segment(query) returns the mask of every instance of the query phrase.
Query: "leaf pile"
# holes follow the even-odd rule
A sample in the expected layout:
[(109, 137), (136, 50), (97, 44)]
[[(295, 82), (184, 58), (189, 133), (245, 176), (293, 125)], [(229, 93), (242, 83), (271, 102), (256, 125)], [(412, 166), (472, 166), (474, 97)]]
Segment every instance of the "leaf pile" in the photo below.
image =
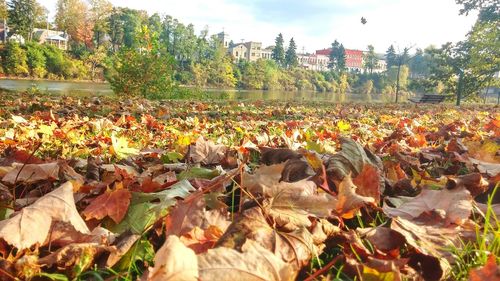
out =
[(331, 278), (366, 280), (431, 280), (454, 279), (465, 256), (458, 253), (475, 243), (480, 245), (485, 267), (471, 270), (471, 280), (496, 274), (494, 269), (500, 255), (498, 198), (494, 191), (500, 180), (500, 114), (492, 108), (475, 106), (462, 109), (435, 106), (419, 107), (384, 105), (347, 105), (260, 103), (210, 103), (169, 101), (158, 103), (140, 100), (127, 101), (41, 97), (29, 97), (20, 95), (0, 101), (0, 280), (32, 279), (65, 280), (94, 278), (160, 280), (295, 280)]

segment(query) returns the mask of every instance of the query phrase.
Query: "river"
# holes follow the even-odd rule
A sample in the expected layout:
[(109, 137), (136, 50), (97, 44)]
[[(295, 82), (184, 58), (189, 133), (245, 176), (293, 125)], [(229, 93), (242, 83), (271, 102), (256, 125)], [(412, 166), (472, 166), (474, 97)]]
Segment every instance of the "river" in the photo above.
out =
[[(214, 95), (214, 98), (220, 97), (231, 100), (275, 100), (298, 101), (311, 101), (348, 102), (391, 102), (394, 97), (376, 95), (354, 94), (323, 93), (307, 91), (297, 91), (293, 92), (285, 91), (269, 91), (247, 90), (225, 90), (207, 89), (208, 92)], [(71, 95), (90, 95), (94, 96), (105, 95), (112, 95), (113, 93), (108, 83), (79, 82), (63, 81), (29, 80), (0, 79), (0, 89), (4, 89), (14, 91), (25, 91), (31, 88), (36, 88), (39, 92), (45, 93)]]

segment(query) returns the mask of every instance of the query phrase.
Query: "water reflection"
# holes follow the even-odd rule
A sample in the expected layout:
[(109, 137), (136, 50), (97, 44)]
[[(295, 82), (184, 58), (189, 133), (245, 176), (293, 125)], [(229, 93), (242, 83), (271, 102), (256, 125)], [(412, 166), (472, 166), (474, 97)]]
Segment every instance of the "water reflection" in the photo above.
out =
[[(232, 90), (206, 89), (214, 99), (221, 98), (231, 100), (268, 100), (291, 101), (324, 101), (340, 103), (349, 102), (391, 102), (394, 98), (390, 96), (372, 95), (349, 93), (345, 94), (333, 93), (323, 93), (306, 91), (294, 92), (270, 90), (271, 91), (243, 90)], [(43, 93), (52, 93), (70, 95), (104, 95), (113, 94), (109, 84), (105, 83), (81, 82), (55, 81), (12, 80), (6, 79), (0, 79), (0, 88), (16, 91), (25, 91), (30, 88), (34, 88)]]

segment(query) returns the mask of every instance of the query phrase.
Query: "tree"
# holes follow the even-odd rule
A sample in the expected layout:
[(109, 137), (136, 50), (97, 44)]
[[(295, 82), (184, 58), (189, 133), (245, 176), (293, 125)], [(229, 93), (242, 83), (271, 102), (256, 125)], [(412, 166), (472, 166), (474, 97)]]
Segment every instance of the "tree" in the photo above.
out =
[(455, 44), (448, 43), (432, 53), (435, 63), (431, 70), (431, 80), (444, 86), (444, 93), (457, 94), (457, 105), (460, 105), (462, 98), (478, 95), (480, 91), (498, 83), (494, 76), (500, 69), (500, 51), (498, 48), (498, 38), (500, 38), (500, 31), (495, 22), (478, 20), (465, 41), (461, 41)]
[(58, 29), (62, 30), (69, 35), (71, 40), (77, 43), (83, 43), (88, 47), (92, 45), (94, 23), (89, 16), (89, 6), (82, 0), (58, 0), (56, 7), (56, 11), (55, 22)]
[(89, 0), (90, 8), (90, 18), (94, 24), (93, 31), (97, 48), (99, 47), (103, 37), (103, 35), (108, 33), (110, 29), (109, 22), (109, 18), (113, 10), (112, 4), (107, 0)]
[(468, 15), (470, 11), (479, 10), (479, 15), (478, 20), (485, 22), (493, 22), (497, 21), (500, 17), (500, 3), (496, 0), (456, 0), (456, 3), (461, 5), (464, 7), (460, 10), (460, 14)]
[(130, 96), (139, 96), (151, 98), (158, 98), (167, 97), (170, 92), (174, 87), (173, 75), (174, 71), (174, 62), (172, 57), (167, 53), (165, 48), (159, 42), (158, 35), (150, 31), (147, 26), (143, 26), (137, 39), (138, 48), (134, 48), (124, 47), (115, 55), (111, 69), (106, 77), (110, 84), (113, 90), (117, 95)]
[(297, 47), (295, 42), (293, 38), (291, 38), (287, 51), (286, 50), (285, 61), (286, 67), (291, 68), (296, 67), (298, 64), (298, 59), (296, 51)]
[(391, 45), (386, 52), (386, 57), (387, 69), (390, 69), (392, 66), (397, 65), (396, 58), (396, 53), (393, 45)]
[(96, 75), (97, 68), (103, 65), (107, 55), (106, 48), (103, 46), (99, 46), (98, 48), (93, 51), (95, 52), (89, 53), (87, 54), (84, 59), (85, 63), (89, 66), (90, 72), (90, 76), (91, 80), (94, 80)]
[(7, 4), (6, 5), (6, 0), (0, 0), (0, 20), (2, 20), (7, 19), (8, 15)]
[(378, 59), (374, 50), (374, 47), (371, 45), (368, 46), (368, 51), (364, 56), (364, 68), (369, 70), (370, 75), (371, 74), (373, 73), (373, 69), (376, 68), (378, 61)]
[(8, 43), (6, 47), (6, 51), (5, 66), (4, 66), (6, 73), (10, 75), (21, 76), (27, 76), (29, 73), (27, 62), (27, 56), (25, 50), (21, 48), (18, 43)]
[(34, 0), (12, 0), (7, 4), (8, 8), (8, 13), (9, 23), (13, 28), (16, 33), (24, 37), (25, 39), (30, 40), (33, 29), (37, 20), (37, 15), (41, 9), (39, 4)]
[(275, 42), (275, 46), (272, 53), (272, 57), (273, 59), (278, 65), (283, 66), (285, 65), (285, 58), (284, 41), (283, 36), (281, 33), (276, 37)]
[(331, 51), (330, 55), (329, 68), (333, 70), (341, 71), (345, 70), (345, 60), (346, 62), (345, 54), (345, 50), (343, 44), (340, 44), (336, 39), (332, 44)]

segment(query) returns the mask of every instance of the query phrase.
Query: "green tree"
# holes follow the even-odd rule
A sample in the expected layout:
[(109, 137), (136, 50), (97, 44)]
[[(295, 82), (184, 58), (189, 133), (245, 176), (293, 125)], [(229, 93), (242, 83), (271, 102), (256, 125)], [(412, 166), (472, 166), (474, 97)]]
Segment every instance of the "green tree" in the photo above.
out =
[(27, 51), (26, 50), (27, 56), (27, 64), (28, 64), (31, 76), (38, 78), (41, 78), (45, 76), (47, 72), (45, 67), (46, 63), (46, 59), (43, 52), (42, 48), (39, 44), (35, 43), (30, 43), (26, 45)]
[(94, 24), (93, 31), (94, 35), (94, 39), (97, 47), (99, 47), (104, 35), (108, 33), (110, 30), (109, 22), (109, 18), (113, 10), (112, 4), (107, 0), (89, 0), (90, 8), (90, 18)]
[(431, 79), (435, 84), (442, 83), (444, 93), (457, 94), (457, 105), (460, 105), (462, 98), (474, 96), (478, 96), (481, 90), (496, 84), (495, 74), (500, 70), (500, 50), (498, 47), (498, 38), (500, 38), (500, 32), (496, 22), (478, 20), (471, 31), (468, 35), (466, 40), (455, 44), (449, 43), (445, 44), (439, 49), (434, 51), (432, 55), (435, 62), (431, 70)]
[(284, 40), (283, 36), (281, 33), (276, 37), (275, 42), (275, 46), (272, 53), (272, 57), (275, 62), (280, 66), (285, 66), (285, 59)]
[(392, 66), (397, 65), (397, 58), (395, 50), (393, 45), (391, 45), (386, 52), (386, 57), (387, 69), (390, 69)]
[(27, 62), (27, 56), (25, 50), (17, 43), (8, 43), (6, 47), (6, 51), (5, 66), (4, 66), (6, 73), (10, 75), (21, 76), (27, 76), (29, 73)]
[(12, 0), (7, 3), (8, 11), (9, 25), (13, 28), (14, 32), (24, 37), (25, 39), (30, 40), (31, 35), (37, 19), (37, 12), (39, 12), (39, 5), (36, 0)]
[(88, 65), (90, 72), (90, 76), (91, 80), (95, 80), (98, 68), (104, 66), (104, 63), (107, 56), (106, 48), (104, 46), (100, 46), (91, 53), (86, 54), (84, 58), (84, 62)]
[(173, 75), (174, 71), (174, 62), (172, 58), (166, 51), (164, 47), (159, 44), (158, 35), (150, 31), (147, 26), (143, 26), (137, 39), (138, 48), (130, 48), (124, 47), (115, 55), (111, 69), (106, 77), (115, 93), (119, 95), (130, 96), (139, 96), (151, 98), (163, 98), (168, 96), (174, 87)]
[(374, 48), (372, 45), (368, 45), (368, 50), (366, 54), (364, 54), (364, 68), (368, 70), (369, 74), (373, 74), (373, 69), (376, 68), (378, 60), (378, 59), (374, 50)]
[(291, 38), (285, 56), (285, 63), (286, 67), (291, 68), (293, 68), (297, 66), (298, 65), (298, 61), (297, 52), (296, 54), (297, 47), (295, 42), (293, 38)]
[(342, 43), (341, 45), (336, 39), (332, 44), (329, 59), (329, 68), (333, 70), (340, 71), (344, 71), (346, 66), (345, 49)]
[(456, 0), (456, 3), (463, 6), (461, 10), (460, 9), (460, 14), (468, 15), (472, 11), (476, 10), (479, 11), (479, 15), (478, 19), (483, 22), (487, 21), (497, 22), (500, 17), (500, 3), (496, 0)]
[(347, 72), (346, 74), (345, 72), (341, 74), (339, 78), (338, 89), (341, 94), (345, 94), (349, 88), (349, 84)]

